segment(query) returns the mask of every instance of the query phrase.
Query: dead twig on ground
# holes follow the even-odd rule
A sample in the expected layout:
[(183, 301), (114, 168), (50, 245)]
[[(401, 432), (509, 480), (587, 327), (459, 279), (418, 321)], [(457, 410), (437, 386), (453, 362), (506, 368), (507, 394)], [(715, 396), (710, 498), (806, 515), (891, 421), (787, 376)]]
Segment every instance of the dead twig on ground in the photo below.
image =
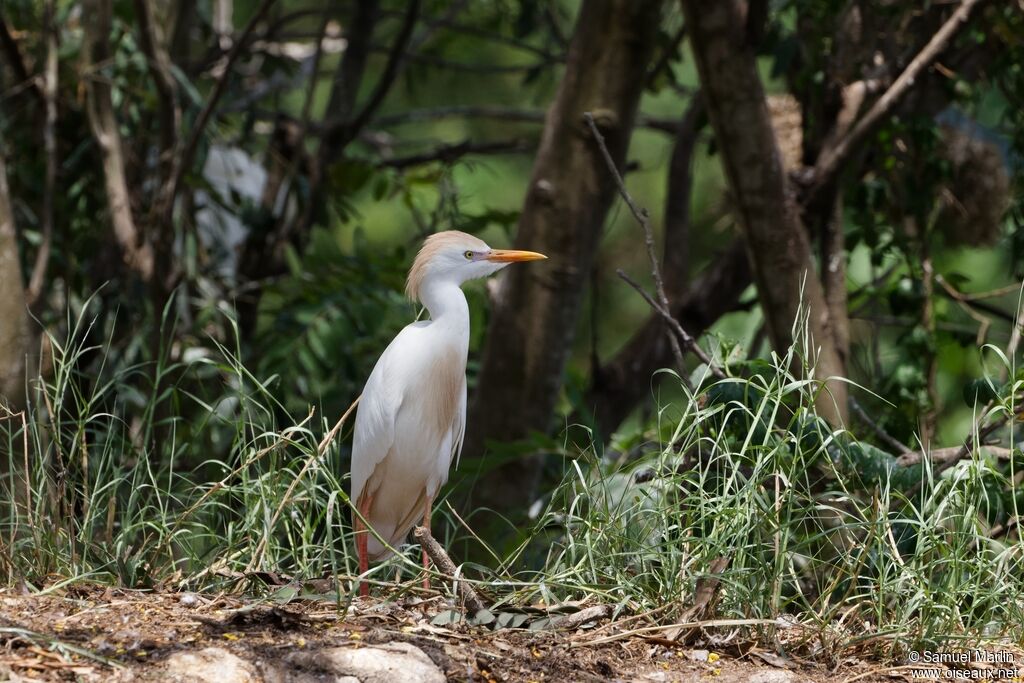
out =
[(574, 630), (587, 623), (595, 620), (608, 618), (612, 614), (612, 609), (611, 605), (595, 605), (568, 615), (553, 617), (550, 623), (553, 628), (565, 630)]
[(434, 564), (445, 577), (455, 580), (458, 591), (469, 611), (474, 614), (487, 608), (487, 606), (473, 587), (466, 581), (458, 576), (458, 569), (440, 544), (434, 538), (426, 527), (416, 526), (413, 532), (413, 536), (419, 543)]

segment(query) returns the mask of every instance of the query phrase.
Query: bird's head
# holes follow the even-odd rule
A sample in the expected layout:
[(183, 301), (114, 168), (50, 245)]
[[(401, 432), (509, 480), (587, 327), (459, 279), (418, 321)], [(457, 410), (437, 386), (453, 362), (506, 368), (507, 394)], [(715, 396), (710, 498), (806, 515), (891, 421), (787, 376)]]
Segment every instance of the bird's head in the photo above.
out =
[(480, 239), (464, 232), (452, 230), (435, 233), (429, 236), (418, 253), (409, 272), (406, 288), (407, 295), (414, 300), (419, 300), (422, 285), (429, 280), (447, 280), (459, 285), (469, 280), (486, 277), (502, 269), (511, 263), (548, 258), (539, 252), (493, 249)]

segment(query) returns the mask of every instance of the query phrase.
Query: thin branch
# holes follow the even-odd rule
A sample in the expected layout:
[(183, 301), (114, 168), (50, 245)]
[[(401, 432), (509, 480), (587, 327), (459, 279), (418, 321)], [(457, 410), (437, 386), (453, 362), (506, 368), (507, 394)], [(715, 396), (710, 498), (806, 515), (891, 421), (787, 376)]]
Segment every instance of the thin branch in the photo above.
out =
[(655, 64), (649, 71), (646, 78), (648, 84), (654, 84), (660, 76), (663, 71), (667, 71), (672, 76), (670, 64), (673, 57), (677, 52), (686, 34), (686, 26), (684, 22), (677, 30), (676, 34), (670, 39), (669, 44), (663, 51)]
[(43, 103), (44, 99), (42, 90), (37, 80), (29, 73), (17, 44), (3, 16), (0, 14), (0, 49), (19, 83), (26, 86), (38, 102)]
[[(971, 454), (978, 445), (985, 447), (985, 439), (1006, 424), (1011, 417), (1020, 418), (1024, 413), (1024, 405), (1018, 405), (1012, 413), (1006, 412), (993, 422), (981, 428), (980, 424), (990, 412), (986, 409), (982, 414), (975, 425), (973, 430), (960, 448), (952, 448), (936, 449), (930, 452), (912, 452), (904, 454), (896, 460), (896, 465), (904, 467), (911, 466), (922, 462), (926, 454), (932, 465), (933, 476), (937, 476)], [(909, 489), (906, 493), (907, 497), (915, 495), (922, 487), (923, 479)]]
[[(655, 249), (653, 232), (647, 210), (637, 205), (625, 187), (624, 182), (608, 150), (603, 137), (598, 128), (591, 112), (585, 112), (583, 116), (597, 144), (609, 171), (613, 178), (620, 194), (644, 232), (645, 245), (658, 298), (660, 312), (667, 318), (673, 320), (670, 312), (671, 308), (665, 290)], [(685, 365), (678, 341), (674, 336), (671, 340), (672, 350), (677, 362), (681, 375), (685, 370)], [(620, 277), (625, 275), (619, 270)]]
[(263, 18), (276, 0), (263, 0), (251, 18), (238, 39), (234, 42), (225, 59), (223, 70), (192, 127), (192, 131), (174, 168), (170, 179), (164, 206), (161, 210), (169, 212), (173, 209), (173, 203), (179, 191), (182, 178), (189, 169), (205, 129), (217, 104), (224, 93), (234, 64), (238, 59), (257, 25)]
[[(411, 110), (379, 117), (375, 122), (375, 126), (381, 128), (439, 120), (449, 118), (478, 118), (541, 124), (545, 123), (546, 111), (486, 105), (456, 105), (452, 106)], [(636, 126), (674, 135), (679, 131), (679, 121), (670, 118), (656, 117), (638, 114)]]
[[(900, 464), (911, 465), (918, 464), (927, 458), (936, 463), (954, 462), (966, 456), (961, 446), (954, 446), (933, 449), (929, 451), (909, 451), (899, 458)], [(1006, 447), (983, 444), (979, 447), (997, 459), (1007, 461), (1011, 459), (1014, 450)]]
[(384, 70), (367, 102), (355, 117), (346, 124), (346, 133), (350, 138), (355, 136), (368, 122), (383, 101), (397, 77), (405, 58), (405, 51), (411, 40), (413, 31), (418, 17), (420, 4), (419, 0), (412, 0), (409, 4), (400, 30), (388, 54), (388, 59)]
[[(485, 30), (475, 26), (460, 23), (446, 16), (428, 20), (430, 26), (445, 28), (455, 33), (459, 33), (481, 39), (490, 44), (503, 44), (521, 51), (529, 53), (551, 62), (564, 62), (564, 55), (557, 55), (518, 39)], [(400, 17), (401, 13), (394, 10), (384, 10), (382, 15), (392, 17)], [(421, 43), (422, 39), (416, 42)]]
[(616, 270), (617, 275), (638, 292), (654, 311), (658, 313), (668, 324), (687, 348), (697, 356), (700, 361), (708, 366), (715, 377), (719, 379), (725, 379), (726, 375), (711, 359), (688, 333), (684, 330), (679, 322), (673, 317), (669, 311), (663, 308), (635, 281), (620, 269)]
[[(423, 53), (405, 52), (402, 56), (403, 60), (426, 66), (475, 74), (513, 74), (534, 71), (554, 65), (541, 61), (535, 63), (513, 64), (500, 64), (474, 63), (458, 61)], [(391, 50), (386, 46), (375, 44), (370, 47), (371, 52), (380, 53), (387, 53)]]
[(690, 208), (692, 197), (693, 177), (692, 166), (700, 131), (699, 122), (704, 112), (703, 101), (698, 92), (692, 97), (689, 105), (679, 124), (674, 142), (667, 175), (662, 262), (662, 271), (665, 277), (667, 295), (674, 300), (685, 296), (689, 279), (691, 243), (690, 236)]
[(855, 416), (871, 429), (879, 439), (902, 455), (907, 454), (911, 452), (909, 448), (886, 432), (881, 426), (870, 417), (856, 399), (852, 395), (849, 399), (850, 407)]
[(45, 158), (45, 171), (41, 217), (42, 242), (37, 252), (26, 295), (26, 302), (30, 308), (35, 308), (42, 296), (49, 262), (53, 236), (54, 210), (58, 164), (58, 152), (56, 135), (57, 113), (58, 64), (58, 30), (56, 24), (56, 0), (47, 0), (45, 8), (44, 28), (47, 51), (45, 65), (43, 91), (45, 113), (43, 127), (43, 142)]
[(475, 614), (482, 610), (487, 609), (487, 605), (473, 587), (466, 581), (458, 577), (458, 569), (443, 548), (431, 534), (428, 528), (421, 526), (416, 526), (413, 532), (413, 536), (420, 544), (442, 575), (454, 579), (459, 593), (471, 613)]
[[(986, 329), (990, 324), (987, 318), (976, 313), (971, 309), (978, 309), (1007, 322), (1014, 324), (1016, 319), (1014, 315), (994, 305), (988, 303), (978, 298), (973, 298), (960, 292), (940, 274), (936, 273), (933, 279), (941, 286), (943, 294), (961, 306), (966, 313)], [(978, 336), (983, 336), (981, 331)], [(979, 341), (979, 345), (983, 342)]]
[(423, 31), (410, 39), (406, 47), (406, 54), (415, 54), (447, 23), (454, 23), (458, 18), (474, 0), (451, 0), (447, 5), (444, 13), (437, 18), (425, 18)]
[(420, 0), (410, 0), (403, 23), (391, 49), (383, 72), (370, 96), (358, 114), (341, 123), (328, 134), (326, 141), (329, 147), (335, 154), (346, 146), (369, 122), (390, 90), (399, 73), (419, 14)]
[(872, 106), (847, 135), (823, 153), (816, 163), (804, 204), (808, 203), (810, 198), (832, 181), (853, 152), (859, 148), (869, 134), (888, 116), (925, 70), (933, 63), (970, 19), (973, 12), (985, 0), (964, 0), (956, 10), (887, 90)]
[(527, 152), (535, 148), (522, 139), (505, 140), (484, 142), (475, 142), (468, 140), (459, 143), (442, 145), (435, 149), (417, 154), (381, 160), (377, 165), (384, 167), (403, 169), (437, 161), (448, 164), (468, 155), (518, 153)]
[[(366, 0), (356, 4), (346, 32), (346, 48), (341, 60), (334, 72), (331, 89), (326, 107), (323, 115), (324, 127), (331, 125), (341, 126), (350, 119), (355, 108), (355, 103), (365, 72), (371, 45), (371, 41), (378, 19), (380, 9), (377, 0)], [(321, 143), (321, 157), (331, 156), (327, 153), (327, 146)], [(318, 74), (314, 73), (313, 78), (317, 78)]]
[(157, 35), (149, 0), (134, 0), (136, 17), (139, 25), (139, 43), (147, 62), (147, 67), (156, 87), (159, 104), (158, 108), (161, 122), (160, 138), (161, 142), (160, 163), (164, 169), (164, 181), (168, 177), (173, 165), (173, 159), (178, 143), (178, 133), (181, 122), (181, 110), (177, 95), (176, 83), (172, 74), (170, 59)]

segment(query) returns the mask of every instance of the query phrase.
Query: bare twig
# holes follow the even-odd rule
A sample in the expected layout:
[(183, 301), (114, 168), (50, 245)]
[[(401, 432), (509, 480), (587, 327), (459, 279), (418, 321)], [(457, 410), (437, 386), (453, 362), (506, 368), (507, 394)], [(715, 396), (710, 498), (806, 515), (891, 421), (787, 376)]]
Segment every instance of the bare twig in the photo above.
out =
[[(425, 122), (449, 118), (478, 118), (527, 123), (545, 123), (546, 111), (486, 105), (456, 105), (451, 106), (412, 110), (381, 116), (375, 122), (376, 126), (383, 128), (399, 125)], [(638, 114), (636, 126), (675, 135), (679, 128), (679, 122), (675, 119)]]
[(658, 302), (651, 298), (640, 286), (621, 270), (617, 270), (618, 275), (640, 293), (643, 297), (665, 320), (678, 337), (669, 334), (672, 349), (681, 373), (685, 367), (681, 350), (679, 346), (679, 340), (712, 370), (716, 377), (725, 378), (724, 373), (711, 360), (671, 314), (671, 309), (666, 294), (654, 245), (653, 232), (646, 209), (638, 206), (626, 189), (622, 178), (608, 150), (604, 140), (590, 112), (585, 112), (584, 117), (597, 144), (621, 196), (644, 231), (646, 248), (658, 296)]
[[(712, 561), (706, 574), (697, 579), (694, 594), (693, 603), (680, 615), (680, 619), (685, 622), (690, 622), (704, 619), (706, 615), (712, 613), (714, 604), (717, 598), (721, 584), (721, 577), (731, 561), (730, 556), (719, 556)], [(672, 627), (666, 629), (664, 634), (667, 639), (675, 641), (687, 641), (695, 629), (682, 627)]]
[(627, 630), (608, 636), (592, 640), (585, 640), (578, 643), (579, 646), (595, 646), (632, 638), (639, 635), (654, 633), (676, 629), (682, 630), (687, 629), (762, 626), (773, 626), (787, 625), (787, 622), (781, 619), (770, 619), (743, 618), (739, 619), (715, 619), (692, 621), (663, 625), (655, 625)]
[[(365, 0), (355, 4), (354, 10), (346, 28), (346, 46), (343, 56), (334, 73), (331, 90), (323, 117), (325, 126), (336, 125), (340, 126), (351, 118), (366, 68), (371, 46), (371, 41), (380, 11), (378, 0)], [(324, 145), (321, 151), (321, 156), (330, 156)], [(313, 79), (318, 76), (314, 72)]]
[(938, 57), (962, 28), (970, 19), (973, 12), (984, 0), (964, 0), (956, 10), (887, 90), (872, 106), (847, 135), (825, 151), (816, 163), (813, 173), (812, 184), (807, 193), (809, 199), (832, 180), (850, 156), (883, 119), (889, 115), (902, 98), (913, 86), (919, 77)]
[(687, 348), (695, 354), (699, 360), (708, 366), (714, 376), (720, 379), (726, 378), (725, 374), (682, 327), (678, 321), (672, 316), (670, 312), (663, 308), (636, 282), (623, 271), (618, 268), (617, 275), (638, 292), (644, 299), (668, 324)]
[(455, 580), (459, 593), (470, 612), (474, 614), (487, 608), (487, 606), (473, 587), (466, 581), (458, 577), (458, 569), (440, 544), (434, 538), (426, 527), (418, 526), (413, 530), (413, 536), (420, 544), (423, 549), (444, 576)]
[(608, 618), (612, 613), (612, 605), (595, 605), (590, 607), (582, 609), (576, 612), (562, 616), (556, 616), (551, 619), (551, 626), (556, 629), (569, 630), (574, 630), (587, 623), (595, 620)]
[[(616, 184), (620, 195), (627, 205), (644, 232), (645, 244), (660, 308), (664, 315), (671, 318), (671, 308), (665, 290), (655, 249), (653, 230), (650, 224), (649, 215), (646, 209), (637, 205), (625, 187), (624, 182), (608, 150), (603, 137), (598, 128), (591, 112), (585, 112), (583, 116), (597, 144), (608, 169)], [(671, 341), (672, 350), (677, 362), (681, 375), (685, 370), (685, 365), (678, 341), (673, 337)], [(619, 271), (620, 277), (624, 274)]]
[(43, 103), (43, 93), (38, 81), (30, 75), (17, 44), (4, 17), (0, 14), (0, 47), (19, 85), (24, 85), (38, 102)]
[(909, 448), (886, 432), (881, 426), (870, 417), (856, 399), (851, 396), (849, 400), (850, 407), (855, 416), (871, 429), (880, 440), (901, 454), (907, 454), (911, 452)]
[(139, 26), (139, 43), (147, 62), (147, 66), (155, 84), (159, 101), (160, 131), (160, 164), (163, 169), (164, 181), (169, 177), (173, 167), (173, 161), (178, 143), (178, 133), (181, 121), (181, 110), (174, 78), (171, 71), (171, 62), (162, 42), (159, 38), (154, 24), (150, 0), (133, 0)]
[(991, 324), (991, 320), (977, 311), (983, 311), (1012, 324), (1016, 324), (1015, 315), (1003, 310), (998, 307), (981, 300), (986, 297), (972, 297), (959, 291), (940, 274), (935, 272), (934, 281), (940, 285), (944, 294), (958, 304), (967, 315), (979, 323), (979, 329), (975, 340), (980, 347), (983, 343)]
[(647, 80), (648, 85), (656, 82), (663, 72), (667, 72), (672, 76), (670, 65), (672, 58), (676, 55), (680, 45), (685, 37), (686, 31), (686, 26), (684, 22), (679, 27), (674, 35), (657, 60), (652, 68), (648, 71)]
[[(564, 55), (557, 55), (518, 39), (471, 25), (458, 22), (454, 16), (441, 16), (428, 21), (432, 28), (444, 28), (456, 33), (472, 36), (483, 40), (490, 44), (503, 44), (524, 52), (532, 54), (547, 61), (556, 62), (564, 61)], [(399, 19), (403, 14), (395, 10), (383, 10), (382, 15)], [(413, 49), (424, 42), (424, 37), (419, 37), (409, 46)]]
[[(903, 467), (910, 466), (920, 463), (927, 455), (931, 463), (934, 477), (940, 474), (971, 454), (978, 445), (984, 446), (985, 439), (1006, 424), (1011, 417), (1020, 418), (1024, 413), (1024, 405), (1018, 405), (1012, 413), (1003, 414), (993, 422), (981, 428), (980, 423), (988, 413), (988, 409), (984, 412), (972, 432), (960, 448), (951, 448), (937, 449), (927, 453), (917, 451), (905, 454), (896, 460), (896, 464)], [(917, 483), (905, 493), (909, 497), (914, 495), (922, 488), (923, 480)]]
[(162, 211), (170, 211), (180, 188), (181, 181), (185, 173), (189, 170), (200, 141), (213, 112), (224, 93), (234, 64), (238, 59), (257, 25), (263, 18), (276, 0), (263, 0), (239, 37), (234, 43), (225, 58), (222, 72), (216, 81), (212, 90), (192, 127), (192, 132), (184, 145), (181, 153), (177, 160), (169, 181), (165, 202)]
[(56, 137), (58, 70), (58, 32), (56, 24), (56, 0), (47, 0), (45, 12), (44, 27), (47, 48), (43, 86), (45, 116), (43, 126), (43, 142), (45, 158), (45, 171), (41, 217), (42, 240), (37, 252), (26, 295), (26, 302), (30, 308), (34, 308), (38, 303), (42, 295), (52, 247), (56, 182), (58, 166), (58, 151)]
[(334, 122), (330, 127), (326, 140), (328, 148), (334, 155), (352, 141), (369, 122), (383, 101), (398, 75), (405, 58), (406, 49), (410, 41), (419, 14), (420, 0), (410, 0), (399, 33), (391, 47), (384, 70), (367, 101), (356, 115), (343, 121)]
[(451, 163), (467, 155), (517, 153), (530, 151), (534, 146), (521, 139), (512, 139), (484, 142), (474, 142), (470, 140), (466, 140), (459, 143), (442, 145), (432, 150), (417, 154), (380, 160), (379, 166), (400, 169), (437, 161), (445, 163)]
[(703, 100), (697, 92), (691, 99), (689, 106), (678, 125), (668, 170), (664, 214), (664, 242), (661, 266), (665, 279), (666, 295), (675, 303), (685, 296), (689, 284), (690, 230), (690, 210), (693, 182), (692, 166), (700, 129), (699, 122), (704, 112)]
[[(928, 458), (934, 463), (941, 463), (954, 462), (966, 456), (963, 450), (963, 445), (933, 449), (929, 451), (909, 451), (899, 458), (899, 464), (909, 466), (917, 464)], [(1009, 448), (983, 444), (978, 448), (1001, 460), (1009, 460), (1012, 456), (1013, 451)]]

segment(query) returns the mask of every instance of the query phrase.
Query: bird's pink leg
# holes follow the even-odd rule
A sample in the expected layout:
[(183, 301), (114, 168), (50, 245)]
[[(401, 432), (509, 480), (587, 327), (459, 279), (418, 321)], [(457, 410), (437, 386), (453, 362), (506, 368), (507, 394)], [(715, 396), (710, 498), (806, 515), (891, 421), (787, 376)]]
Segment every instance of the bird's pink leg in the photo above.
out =
[[(429, 560), (425, 548), (422, 551), (422, 561), (425, 574), (423, 581), (423, 588), (428, 591), (430, 587), (429, 566)], [(423, 526), (430, 532), (431, 513), (432, 499), (428, 496), (425, 504), (423, 520)]]
[[(354, 523), (354, 527), (356, 534), (356, 544), (360, 576), (364, 574), (369, 570), (368, 557), (368, 533), (365, 525), (359, 517), (355, 516)], [(372, 494), (364, 498), (357, 506), (360, 514), (364, 519), (368, 518), (373, 499)], [(359, 591), (361, 596), (365, 597), (369, 596), (369, 585), (360, 581)]]

